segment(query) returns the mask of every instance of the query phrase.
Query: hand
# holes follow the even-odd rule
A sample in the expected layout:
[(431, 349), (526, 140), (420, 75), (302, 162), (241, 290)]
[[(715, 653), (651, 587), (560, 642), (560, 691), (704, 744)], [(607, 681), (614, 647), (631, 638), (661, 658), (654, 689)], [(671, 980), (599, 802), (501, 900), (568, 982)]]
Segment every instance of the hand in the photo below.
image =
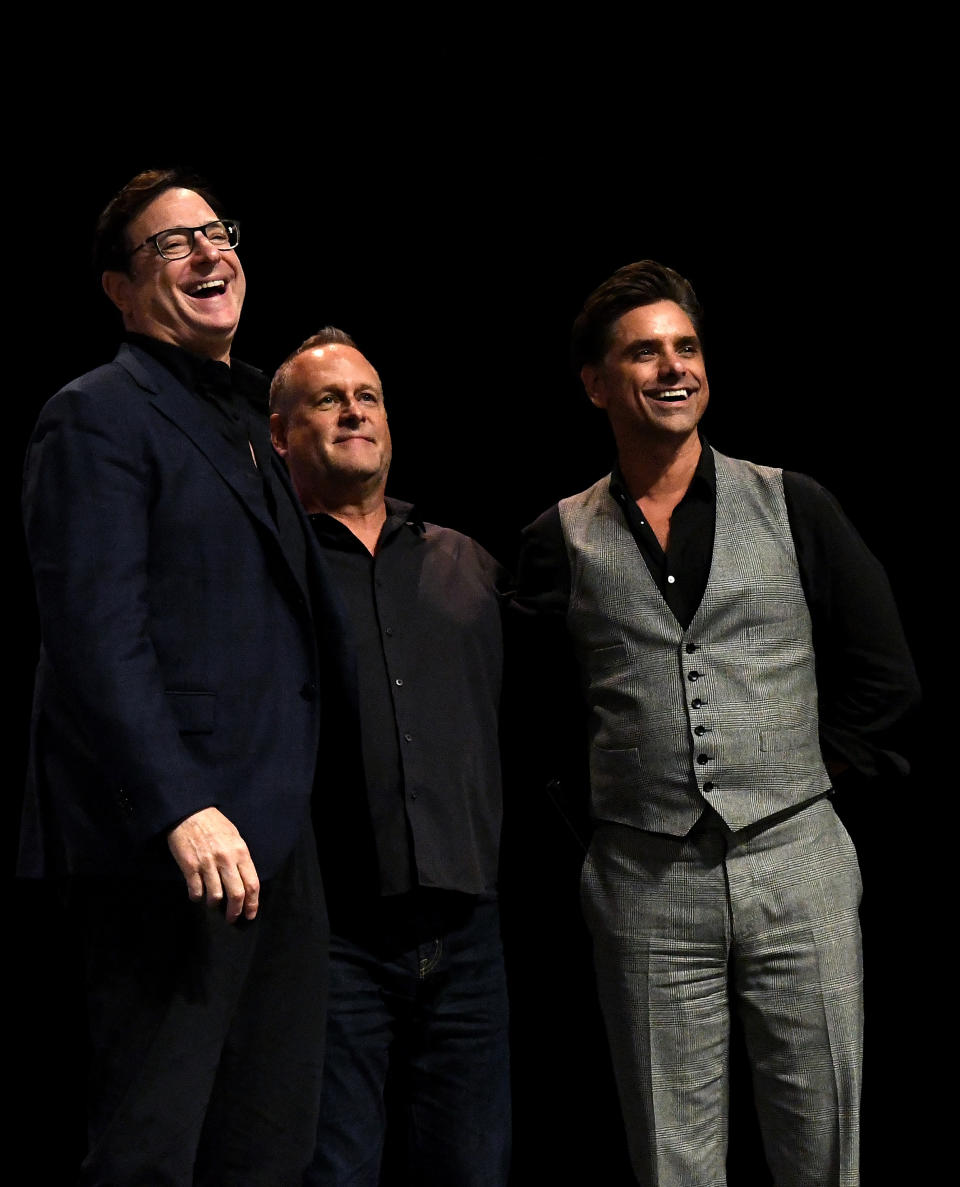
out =
[(190, 899), (201, 902), (205, 896), (209, 905), (217, 905), (226, 897), (226, 922), (233, 923), (242, 915), (249, 920), (255, 919), (258, 909), (260, 884), (254, 864), (246, 845), (235, 826), (216, 807), (208, 807), (186, 818), (168, 834), (168, 846), (185, 878)]

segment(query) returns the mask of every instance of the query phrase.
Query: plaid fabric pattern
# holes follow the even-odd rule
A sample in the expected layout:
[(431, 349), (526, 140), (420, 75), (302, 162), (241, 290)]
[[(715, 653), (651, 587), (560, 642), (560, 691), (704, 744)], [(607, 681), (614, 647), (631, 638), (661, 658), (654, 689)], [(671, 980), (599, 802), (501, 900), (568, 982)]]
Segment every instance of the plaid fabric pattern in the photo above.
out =
[(734, 834), (723, 828), (675, 839), (609, 823), (598, 827), (582, 874), (584, 914), (593, 936), (599, 995), (609, 1038), (635, 1174), (643, 1187), (724, 1187), (726, 1146), (729, 1010), (735, 1008), (743, 1020), (766, 1155), (778, 1187), (855, 1187), (858, 1180), (858, 1130), (862, 1036), (862, 975), (858, 907), (862, 885), (852, 844), (828, 801), (823, 799), (782, 821)]
[(781, 471), (727, 458), (715, 452), (717, 481), (716, 524), (711, 572), (703, 599), (687, 631), (673, 617), (643, 561), (621, 511), (609, 493), (609, 477), (558, 505), (572, 571), (568, 623), (586, 685), (591, 717), (591, 789), (593, 814), (599, 819), (684, 836), (708, 803), (736, 830), (825, 792), (830, 783), (820, 755), (812, 631), (786, 512)]

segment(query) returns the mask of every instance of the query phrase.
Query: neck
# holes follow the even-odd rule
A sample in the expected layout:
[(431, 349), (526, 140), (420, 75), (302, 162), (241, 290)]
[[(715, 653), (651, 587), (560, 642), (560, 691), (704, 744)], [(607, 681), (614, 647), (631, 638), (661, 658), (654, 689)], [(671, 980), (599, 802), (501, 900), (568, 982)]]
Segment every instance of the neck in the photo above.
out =
[(687, 490), (698, 465), (702, 450), (698, 434), (694, 433), (679, 441), (657, 439), (618, 448), (618, 459), (628, 490), (634, 500), (649, 499), (655, 502), (671, 502), (675, 505)]
[(383, 486), (379, 485), (375, 491), (367, 492), (326, 490), (321, 493), (313, 492), (309, 500), (304, 500), (306, 509), (311, 513), (320, 512), (326, 513), (346, 526), (364, 545), (371, 554), (375, 553), (380, 533), (387, 516)]

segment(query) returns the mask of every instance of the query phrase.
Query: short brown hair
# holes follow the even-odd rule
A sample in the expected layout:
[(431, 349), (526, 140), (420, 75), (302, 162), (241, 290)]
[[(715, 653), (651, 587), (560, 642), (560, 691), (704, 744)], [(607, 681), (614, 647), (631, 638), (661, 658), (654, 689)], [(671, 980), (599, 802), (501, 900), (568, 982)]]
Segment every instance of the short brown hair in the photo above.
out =
[(181, 167), (160, 170), (152, 169), (140, 172), (124, 185), (105, 207), (98, 220), (93, 242), (93, 264), (98, 277), (105, 271), (129, 272), (130, 252), (124, 233), (131, 221), (156, 198), (169, 189), (184, 188), (196, 192), (218, 215), (222, 213), (219, 202), (202, 179), (191, 171)]
[(577, 372), (586, 364), (599, 364), (609, 347), (612, 327), (617, 320), (631, 309), (665, 300), (673, 301), (682, 308), (690, 319), (698, 336), (701, 335), (702, 310), (691, 283), (672, 269), (652, 260), (643, 260), (621, 267), (589, 295), (573, 325), (571, 349), (571, 360)]
[(290, 410), (291, 401), (288, 385), (289, 374), (293, 361), (301, 354), (307, 351), (335, 344), (343, 345), (359, 350), (355, 341), (348, 333), (332, 325), (327, 325), (303, 341), (281, 364), (275, 373), (270, 387), (269, 400), (271, 413), (276, 412), (285, 418)]

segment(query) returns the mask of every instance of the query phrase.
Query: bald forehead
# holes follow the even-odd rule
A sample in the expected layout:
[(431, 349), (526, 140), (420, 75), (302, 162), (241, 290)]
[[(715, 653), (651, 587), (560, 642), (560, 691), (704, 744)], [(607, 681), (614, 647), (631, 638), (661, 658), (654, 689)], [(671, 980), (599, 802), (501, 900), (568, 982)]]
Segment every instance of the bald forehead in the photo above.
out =
[(290, 363), (288, 382), (293, 386), (313, 387), (347, 383), (352, 386), (360, 383), (381, 388), (379, 375), (362, 353), (353, 347), (340, 343), (332, 344), (311, 348), (296, 355)]

